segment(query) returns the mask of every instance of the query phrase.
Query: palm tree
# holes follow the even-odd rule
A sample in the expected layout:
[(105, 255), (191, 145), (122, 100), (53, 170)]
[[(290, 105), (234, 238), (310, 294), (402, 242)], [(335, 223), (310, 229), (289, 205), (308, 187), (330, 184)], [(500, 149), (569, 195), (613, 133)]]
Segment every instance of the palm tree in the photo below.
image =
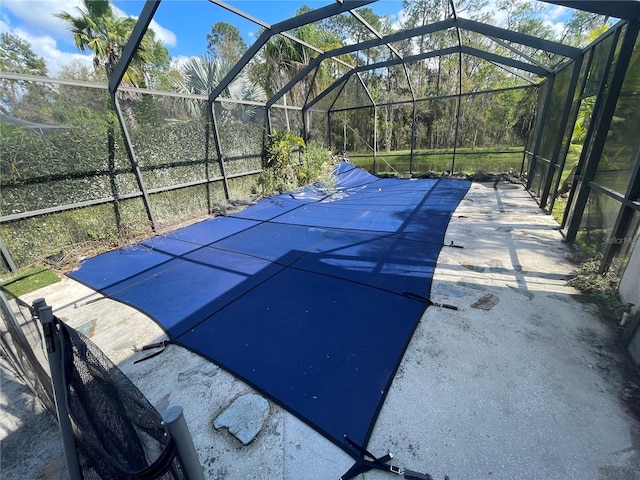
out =
[[(270, 94), (276, 93), (304, 69), (319, 55), (317, 51), (283, 36), (279, 35), (270, 39), (264, 47), (264, 65), (256, 66), (254, 76), (260, 75), (261, 83)], [(308, 95), (312, 98), (335, 80), (336, 66), (331, 65), (331, 61), (324, 61), (318, 66), (315, 74), (308, 75), (287, 91), (282, 97), (285, 108), (288, 105), (303, 106)], [(289, 33), (308, 44), (314, 46), (322, 51), (332, 50), (341, 46), (340, 38), (333, 32), (321, 25), (315, 24), (309, 24), (292, 29)], [(285, 128), (287, 132), (291, 130), (290, 126), (288, 109), (284, 108), (284, 114)], [(311, 11), (310, 7), (304, 6), (296, 11), (296, 15), (301, 15)], [(352, 60), (348, 55), (340, 60)]]
[[(123, 18), (116, 18), (107, 0), (83, 0), (83, 7), (77, 7), (78, 15), (75, 16), (65, 11), (55, 15), (69, 24), (69, 29), (73, 34), (76, 47), (83, 53), (91, 52), (94, 54), (93, 65), (96, 70), (103, 66), (108, 79), (110, 78), (119, 59), (120, 54), (130, 35), (135, 24), (135, 20), (131, 17)], [(152, 63), (154, 54), (154, 36), (152, 31), (149, 35), (145, 34), (133, 60), (123, 79), (125, 83), (137, 86), (144, 82), (142, 66)]]
[[(233, 67), (234, 63), (228, 60), (214, 60), (209, 56), (190, 57), (183, 67), (183, 78), (173, 81), (178, 92), (201, 95), (209, 95), (213, 89), (217, 86)], [(250, 81), (246, 73), (241, 71), (222, 93), (220, 105), (216, 112), (221, 121), (227, 121), (235, 117), (246, 123), (254, 118), (257, 110), (256, 106), (239, 104), (235, 102), (224, 102), (224, 98), (243, 101), (265, 101), (265, 93), (261, 87)], [(186, 107), (190, 116), (197, 118), (207, 115), (206, 105), (203, 101), (193, 100), (186, 100)]]

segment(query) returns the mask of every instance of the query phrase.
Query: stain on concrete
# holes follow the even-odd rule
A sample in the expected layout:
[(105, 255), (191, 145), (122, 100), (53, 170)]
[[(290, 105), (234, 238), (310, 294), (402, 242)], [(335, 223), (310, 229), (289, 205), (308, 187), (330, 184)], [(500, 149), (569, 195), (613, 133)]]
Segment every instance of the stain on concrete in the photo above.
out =
[(97, 321), (98, 320), (94, 319), (90, 321), (89, 321), (78, 327), (75, 329), (77, 330), (84, 335), (89, 338), (92, 338), (94, 335)]
[(171, 393), (167, 393), (155, 403), (154, 407), (155, 407), (157, 411), (161, 412), (166, 410), (168, 409), (170, 405), (170, 401)]
[(487, 294), (482, 297), (475, 302), (470, 306), (473, 308), (480, 309), (488, 311), (492, 309), (499, 302), (499, 298), (492, 294)]
[(460, 262), (460, 265), (469, 270), (480, 273), (487, 271), (486, 267), (471, 264), (464, 262)]

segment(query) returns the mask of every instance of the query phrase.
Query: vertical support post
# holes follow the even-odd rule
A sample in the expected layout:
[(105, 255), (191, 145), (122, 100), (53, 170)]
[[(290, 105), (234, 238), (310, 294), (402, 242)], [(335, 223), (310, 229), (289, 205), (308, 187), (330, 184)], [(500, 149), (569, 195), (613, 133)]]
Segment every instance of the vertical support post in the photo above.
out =
[[(589, 126), (594, 128), (594, 132), (590, 142), (587, 147), (585, 169), (579, 191), (578, 191), (572, 219), (567, 231), (566, 241), (570, 242), (575, 240), (589, 196), (591, 188), (590, 184), (594, 179), (608, 135), (627, 70), (632, 56), (640, 26), (640, 20), (628, 23), (617, 57), (613, 74), (609, 84), (609, 90), (606, 94), (606, 97), (599, 112), (594, 112), (598, 119)], [(603, 76), (601, 87), (607, 82), (607, 78)], [(616, 44), (612, 44), (612, 53), (616, 48)], [(598, 95), (605, 93), (602, 88)], [(608, 252), (612, 252), (611, 248), (607, 248)], [(601, 268), (607, 263), (603, 261)]]
[(377, 145), (378, 141), (377, 134), (377, 126), (378, 122), (377, 113), (377, 105), (374, 105), (374, 143), (373, 148), (374, 146), (373, 157), (373, 174), (375, 175), (377, 171)]
[(573, 62), (573, 69), (571, 78), (560, 121), (558, 135), (553, 150), (548, 171), (545, 180), (540, 197), (539, 208), (545, 208), (547, 203), (556, 167), (560, 167), (564, 162), (559, 160), (566, 131), (575, 96), (575, 91), (578, 81), (583, 57), (580, 57)]
[(156, 11), (160, 4), (160, 0), (147, 0), (135, 25), (128, 41), (124, 48), (120, 59), (116, 65), (108, 83), (108, 88), (117, 118), (122, 130), (125, 145), (137, 182), (142, 194), (145, 207), (153, 231), (156, 232), (156, 224), (151, 205), (148, 193), (144, 184), (137, 159), (135, 155), (131, 140), (125, 123), (117, 97), (117, 90), (142, 40), (142, 38), (153, 18)]
[(178, 452), (186, 471), (189, 480), (205, 480), (204, 473), (201, 465), (183, 414), (183, 409), (179, 406), (173, 406), (166, 411), (163, 416), (163, 421), (166, 425), (172, 437), (175, 441)]
[(303, 109), (301, 112), (302, 118), (302, 125), (303, 129), (302, 136), (305, 143), (306, 144), (308, 144), (309, 140), (308, 123), (308, 111), (307, 111)]
[(416, 122), (416, 102), (414, 97), (412, 104), (412, 119), (411, 140), (410, 149), (411, 147), (410, 154), (410, 164), (409, 173), (413, 175), (413, 166), (414, 154), (415, 144)]
[(121, 217), (121, 211), (118, 198), (119, 194), (116, 178), (117, 174), (115, 152), (115, 139), (114, 122), (110, 119), (108, 123), (107, 136), (108, 164), (110, 189), (114, 199), (113, 203), (113, 207), (116, 224), (117, 232), (121, 232), (121, 226), (122, 222)]
[[(620, 207), (613, 230), (604, 252), (603, 258), (599, 268), (600, 273), (606, 272), (609, 268), (614, 257), (620, 250), (624, 241), (619, 239), (627, 239), (630, 226), (634, 210), (627, 204), (623, 203)], [(627, 71), (640, 29), (640, 21), (636, 20), (629, 24), (620, 53), (622, 56), (624, 51), (629, 55), (626, 57), (627, 65), (620, 86), (619, 98)], [(640, 194), (640, 154), (636, 154), (633, 170), (629, 184), (625, 193), (625, 200), (632, 201), (637, 199)]]
[(211, 175), (210, 168), (210, 148), (211, 126), (208, 118), (205, 124), (205, 159), (204, 157), (205, 165), (205, 177), (206, 181), (205, 186), (205, 193), (207, 205), (207, 211), (209, 214), (213, 213), (213, 208), (211, 200), (210, 179)]
[(265, 118), (265, 126), (267, 135), (271, 135), (272, 131), (271, 109), (271, 107), (266, 107)]
[[(598, 116), (604, 102), (605, 93), (608, 79), (620, 35), (620, 27), (614, 32), (612, 44), (607, 59), (607, 63), (603, 72), (598, 89), (586, 136), (574, 177), (582, 182), (585, 169), (588, 158), (588, 147), (591, 143), (598, 120)], [(561, 225), (563, 229), (566, 224), (570, 210), (577, 211), (574, 201), (579, 192), (576, 187), (578, 183), (574, 181), (567, 201), (568, 208), (565, 209)], [(579, 218), (573, 228), (574, 216), (573, 214), (565, 236), (565, 241), (570, 242), (574, 242), (582, 217), (582, 213), (586, 204), (586, 200), (579, 212)], [(591, 47), (591, 58), (595, 53), (596, 46)]]
[(332, 141), (331, 124), (330, 114), (332, 113), (328, 109), (327, 114), (327, 132), (329, 148), (333, 151)]
[[(578, 97), (572, 110), (568, 123), (570, 125), (574, 128), (578, 117), (583, 95), (587, 82), (589, 69), (590, 70), (593, 58), (593, 48), (589, 52), (588, 60), (584, 70), (584, 74), (581, 79), (577, 95)], [(560, 173), (555, 183), (552, 187), (553, 191), (547, 212), (552, 212), (555, 204), (558, 189), (560, 185), (562, 174), (566, 166), (566, 157), (571, 144), (572, 136), (570, 133), (566, 143), (563, 147), (560, 154), (561, 162), (559, 169)], [(568, 208), (565, 207), (560, 227), (563, 228)], [(580, 70), (582, 70), (582, 65), (587, 54), (587, 51), (580, 58)], [(567, 206), (571, 204), (568, 201)]]
[(526, 188), (529, 190), (531, 187), (536, 164), (536, 160), (542, 141), (545, 130), (546, 120), (549, 112), (550, 102), (555, 80), (555, 74), (547, 79), (547, 89), (545, 93), (545, 97), (540, 114), (540, 120), (538, 123), (538, 131), (535, 132), (536, 136), (533, 149), (532, 149)]
[(155, 232), (157, 227), (150, 200), (146, 187), (144, 183), (138, 161), (134, 151), (130, 136), (123, 117), (119, 102), (117, 98), (117, 92), (113, 91), (111, 94), (112, 101), (122, 132), (126, 150), (130, 160), (137, 182), (142, 194), (145, 207), (149, 219), (151, 223), (152, 230)]
[(214, 107), (215, 101), (210, 99), (209, 102), (209, 111), (212, 128), (213, 129), (214, 141), (219, 161), (221, 171), (223, 178), (223, 184), (225, 193), (225, 197), (228, 202), (230, 198), (228, 183), (225, 168), (221, 145), (218, 127)]
[[(454, 140), (453, 153), (451, 165), (451, 175), (453, 175), (455, 171), (455, 164), (457, 148), (459, 127), (460, 117), (461, 113), (462, 79), (462, 53), (460, 50), (458, 61), (459, 69), (458, 73), (459, 75), (457, 103), (456, 106), (456, 119), (454, 136)], [(458, 28), (458, 36), (460, 35)]]
[(9, 251), (4, 243), (0, 237), (0, 253), (5, 260), (11, 272), (15, 272), (19, 270), (13, 259)]
[[(604, 252), (602, 261), (598, 271), (602, 274), (606, 272), (610, 267), (614, 257), (620, 250), (625, 242), (630, 241), (629, 229), (634, 213), (634, 209), (628, 205), (622, 204), (612, 232)], [(629, 185), (624, 199), (631, 200), (637, 199), (640, 195), (640, 153), (635, 156), (635, 164)]]
[(65, 459), (69, 474), (70, 480), (80, 480), (82, 477), (76, 451), (75, 440), (67, 408), (66, 393), (67, 388), (64, 370), (64, 354), (60, 337), (62, 333), (57, 327), (52, 311), (52, 307), (46, 305), (45, 300), (40, 298), (34, 301), (32, 305), (42, 324), (52, 379), (56, 411), (58, 418), (58, 423), (63, 445)]

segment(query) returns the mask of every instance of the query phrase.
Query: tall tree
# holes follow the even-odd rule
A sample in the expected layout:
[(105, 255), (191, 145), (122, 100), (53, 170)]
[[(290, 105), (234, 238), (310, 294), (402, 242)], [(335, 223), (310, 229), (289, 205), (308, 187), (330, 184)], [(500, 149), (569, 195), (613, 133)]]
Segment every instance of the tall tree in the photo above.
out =
[(598, 36), (606, 31), (610, 26), (608, 17), (579, 10), (575, 10), (566, 25), (561, 37), (561, 41), (580, 47), (584, 47), (586, 43), (590, 43), (595, 40)]
[[(83, 0), (83, 6), (77, 8), (77, 17), (65, 11), (55, 15), (69, 24), (69, 29), (73, 34), (76, 47), (82, 52), (92, 52), (94, 56), (93, 62), (96, 69), (103, 67), (109, 79), (119, 59), (122, 51), (135, 25), (135, 19), (131, 17), (116, 18), (108, 0)], [(164, 47), (156, 41), (152, 30), (148, 30), (144, 36), (131, 64), (125, 75), (124, 82), (134, 85), (145, 86), (145, 69), (161, 56), (165, 57), (164, 61), (168, 63), (168, 53)]]
[[(375, 38), (374, 34), (360, 20), (353, 16), (338, 15), (325, 19), (326, 28), (342, 41), (351, 44), (356, 44), (369, 39)], [(389, 33), (388, 28), (390, 24), (387, 18), (379, 16), (375, 11), (368, 7), (363, 7), (356, 12), (375, 30), (382, 35)], [(374, 62), (384, 49), (380, 47), (373, 47), (361, 52), (355, 59), (360, 64), (366, 64)]]
[(2, 33), (0, 36), (0, 70), (10, 72), (44, 76), (47, 72), (46, 64), (44, 58), (38, 55), (33, 51), (31, 46), (27, 41), (16, 35), (9, 33)]
[[(276, 92), (319, 55), (317, 51), (282, 36), (275, 36), (265, 45), (265, 65), (262, 77), (264, 83), (263, 86), (269, 94)], [(340, 40), (337, 36), (322, 25), (312, 23), (293, 29), (289, 33), (301, 40), (323, 51), (334, 49), (341, 46)], [(318, 93), (320, 89), (326, 86), (333, 80), (326, 61), (320, 65), (320, 69), (311, 84), (311, 76), (296, 85), (289, 93), (294, 103), (300, 105), (309, 89), (314, 93)], [(311, 10), (308, 6), (304, 6), (297, 10), (296, 15), (301, 15)]]
[(207, 51), (216, 59), (226, 61), (237, 62), (247, 49), (247, 45), (242, 38), (238, 29), (234, 26), (225, 22), (218, 22), (212, 26), (210, 33), (205, 36), (208, 42)]
[[(0, 71), (43, 76), (47, 75), (47, 70), (45, 60), (34, 52), (30, 44), (19, 36), (9, 33), (1, 33), (0, 38)], [(4, 113), (18, 113), (17, 110), (24, 110), (27, 105), (36, 106), (40, 105), (46, 100), (48, 89), (44, 85), (18, 80), (9, 80), (1, 79), (0, 84), (0, 110)], [(39, 108), (29, 108), (31, 115), (22, 112), (24, 119), (28, 116), (30, 120), (39, 121), (43, 119), (38, 112)]]

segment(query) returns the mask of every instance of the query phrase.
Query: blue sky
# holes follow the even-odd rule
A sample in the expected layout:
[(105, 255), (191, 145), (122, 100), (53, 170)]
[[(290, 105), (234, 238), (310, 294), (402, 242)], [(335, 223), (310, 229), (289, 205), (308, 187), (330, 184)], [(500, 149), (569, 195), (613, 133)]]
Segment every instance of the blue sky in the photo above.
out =
[[(35, 52), (45, 58), (50, 76), (56, 76), (61, 66), (76, 60), (90, 65), (90, 56), (80, 54), (75, 48), (72, 36), (64, 23), (53, 15), (63, 10), (75, 14), (82, 0), (3, 0), (0, 4), (0, 31), (19, 35), (29, 42)], [(206, 35), (215, 22), (224, 21), (236, 26), (248, 45), (252, 44), (260, 27), (205, 0), (162, 0), (151, 26), (175, 59), (204, 53), (206, 49)], [(273, 24), (291, 17), (301, 5), (306, 4), (314, 9), (332, 3), (332, 0), (279, 0), (275, 1), (261, 0), (227, 0), (228, 4), (269, 24)], [(389, 15), (396, 20), (403, 16), (401, 0), (382, 0), (370, 5), (379, 15)], [(137, 17), (143, 8), (144, 1), (134, 0), (112, 0), (112, 5), (116, 14)], [(566, 9), (545, 3), (547, 10), (543, 18), (556, 28), (562, 28), (562, 20), (566, 18)], [(496, 24), (500, 24), (500, 12), (496, 11), (494, 18)]]

